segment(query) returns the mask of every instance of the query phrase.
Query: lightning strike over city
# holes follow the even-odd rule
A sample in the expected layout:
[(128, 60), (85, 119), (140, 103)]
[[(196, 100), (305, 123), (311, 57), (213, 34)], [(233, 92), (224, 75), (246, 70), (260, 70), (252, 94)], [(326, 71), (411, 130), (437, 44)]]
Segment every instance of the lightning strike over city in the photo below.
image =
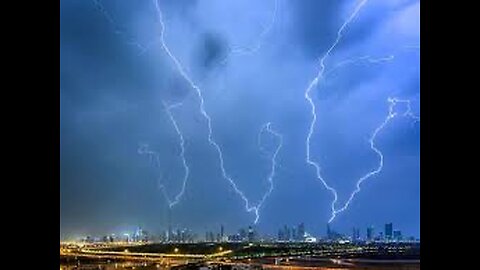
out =
[[(190, 171), (188, 164), (185, 157), (185, 141), (182, 133), (171, 111), (173, 109), (182, 105), (182, 103), (176, 103), (171, 105), (167, 105), (164, 101), (163, 105), (168, 116), (177, 134), (180, 141), (180, 155), (182, 163), (184, 170), (184, 174), (182, 182), (180, 191), (175, 195), (173, 201), (169, 196), (165, 186), (162, 184), (159, 185), (170, 209), (179, 203), (185, 191)], [(138, 150), (138, 154), (144, 154), (149, 156), (151, 160), (154, 160), (157, 167), (161, 167), (161, 163), (159, 160), (159, 154), (152, 150), (150, 150), (148, 144), (141, 144)]]
[(306, 140), (306, 162), (315, 168), (316, 176), (322, 183), (327, 190), (332, 193), (333, 197), (331, 204), (332, 217), (329, 220), (329, 224), (335, 217), (335, 205), (338, 199), (338, 195), (336, 190), (328, 184), (322, 175), (320, 165), (311, 159), (310, 143), (314, 130), (317, 119), (316, 108), (315, 104), (313, 100), (310, 95), (310, 93), (319, 83), (323, 77), (325, 69), (325, 61), (330, 55), (340, 41), (342, 37), (345, 30), (349, 25), (356, 17), (362, 8), (367, 2), (367, 0), (363, 0), (359, 2), (359, 3), (351, 14), (343, 24), (342, 24), (337, 33), (336, 38), (332, 44), (325, 53), (319, 60), (320, 68), (315, 78), (311, 81), (306, 89), (305, 94), (305, 98), (309, 103), (311, 107), (312, 120), (309, 129)]
[[(262, 197), (262, 199), (258, 205), (253, 205), (244, 193), (238, 186), (234, 179), (227, 174), (225, 167), (224, 154), (219, 144), (213, 139), (212, 122), (211, 118), (206, 111), (204, 98), (201, 90), (192, 80), (187, 74), (184, 68), (168, 47), (165, 40), (165, 36), (166, 28), (163, 19), (163, 15), (158, 0), (154, 0), (155, 7), (161, 27), (160, 34), (161, 43), (164, 50), (176, 66), (176, 68), (183, 78), (188, 82), (192, 89), (194, 89), (200, 101), (200, 112), (207, 122), (208, 134), (208, 141), (210, 145), (214, 147), (218, 155), (221, 172), (224, 179), (226, 179), (234, 190), (241, 198), (244, 202), (246, 211), (255, 213), (254, 225), (258, 222), (260, 215), (259, 211), (261, 206), (270, 193), (273, 188), (273, 177), (275, 173), (275, 158), (277, 154), (277, 150), (274, 154), (272, 164), (272, 171), (268, 178), (270, 185), (269, 191)], [(266, 130), (277, 136), (280, 136), (278, 134), (270, 129), (270, 124), (267, 124)]]
[(419, 267), (420, 215), (420, 0), (146, 0), (130, 1), (98, 0), (86, 1), (60, 0), (60, 208), (61, 270), (72, 270), (76, 267), (115, 269), (224, 269), (323, 268), (380, 269), (398, 269), (405, 265)]

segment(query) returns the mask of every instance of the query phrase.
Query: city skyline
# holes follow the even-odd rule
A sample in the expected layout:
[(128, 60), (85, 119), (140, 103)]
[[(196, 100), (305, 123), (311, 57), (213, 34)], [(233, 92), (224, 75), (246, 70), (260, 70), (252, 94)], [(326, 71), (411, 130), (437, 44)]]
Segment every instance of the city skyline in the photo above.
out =
[(419, 1), (290, 1), (284, 0), (232, 2), (213, 0), (209, 2), (160, 0), (118, 3), (96, 0), (92, 1), (60, 1), (60, 238), (64, 239), (84, 235), (106, 235), (110, 232), (133, 230), (138, 226), (152, 232), (173, 228), (189, 228), (197, 233), (224, 226), (226, 235), (236, 228), (252, 226), (265, 234), (276, 235), (283, 225), (304, 223), (313, 236), (322, 235), (329, 220), (332, 227), (348, 235), (357, 227), (364, 237), (369, 226), (376, 223), (375, 232), (384, 231), (385, 220), (401, 229), (401, 233), (394, 227), (385, 231), (385, 237), (404, 236), (420, 237), (419, 150)]
[(384, 230), (375, 230), (375, 226), (371, 225), (365, 228), (353, 227), (353, 232), (350, 236), (347, 232), (339, 232), (334, 229), (327, 223), (325, 232), (320, 235), (312, 235), (303, 222), (296, 225), (285, 225), (279, 228), (277, 235), (258, 231), (251, 225), (225, 231), (224, 225), (212, 230), (207, 229), (200, 232), (191, 230), (187, 228), (171, 227), (163, 230), (151, 231), (145, 230), (139, 226), (132, 230), (128, 230), (113, 232), (103, 235), (90, 235), (78, 236), (67, 239), (60, 239), (64, 242), (136, 242), (171, 243), (196, 243), (213, 242), (217, 243), (248, 242), (272, 242), (312, 243), (330, 241), (349, 241), (353, 242), (360, 241), (390, 241), (394, 242), (399, 241), (419, 241), (420, 239), (413, 236), (403, 235), (401, 230), (393, 226), (393, 223), (387, 223), (383, 224)]

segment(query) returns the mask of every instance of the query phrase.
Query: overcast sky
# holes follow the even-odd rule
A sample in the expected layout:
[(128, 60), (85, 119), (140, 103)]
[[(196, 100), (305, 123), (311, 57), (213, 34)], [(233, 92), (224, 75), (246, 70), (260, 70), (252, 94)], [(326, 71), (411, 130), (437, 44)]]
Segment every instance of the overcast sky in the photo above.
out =
[[(221, 173), (217, 151), (208, 141), (208, 125), (200, 110), (200, 101), (196, 92), (181, 74), (161, 44), (161, 26), (154, 0), (122, 1), (106, 0), (100, 1), (62, 0), (60, 13), (61, 181), (60, 208), (61, 237), (120, 232), (140, 226), (154, 233), (166, 229), (168, 207), (164, 194), (172, 198), (181, 190), (184, 171), (181, 158), (180, 138), (162, 103), (183, 103), (170, 111), (185, 141), (185, 156), (190, 173), (183, 195), (171, 211), (173, 226), (192, 228), (202, 236), (204, 230), (217, 230), (223, 223), (228, 234), (253, 223), (256, 214), (246, 211), (242, 200)], [(323, 235), (331, 213), (330, 206), (333, 196), (316, 178), (315, 169), (306, 163), (306, 140), (312, 118), (311, 108), (305, 97), (305, 90), (320, 69), (319, 60), (334, 42), (339, 29), (360, 1), (348, 0), (158, 0), (165, 26), (165, 43), (203, 94), (205, 110), (211, 118), (213, 137), (222, 150), (227, 172), (254, 206), (269, 188), (267, 178), (278, 139), (264, 132), (258, 145), (258, 134), (264, 124), (271, 121), (271, 128), (283, 136), (283, 144), (278, 154), (273, 191), (262, 206), (257, 227), (263, 233), (275, 234), (281, 226), (305, 222), (307, 231), (315, 235)], [(325, 75), (311, 93), (316, 108), (317, 120), (311, 140), (311, 156), (321, 167), (324, 178), (338, 193), (338, 207), (344, 204), (354, 189), (357, 179), (378, 167), (380, 157), (370, 148), (369, 139), (375, 130), (387, 118), (389, 107), (388, 96), (411, 100), (412, 113), (419, 116), (419, 15), (419, 1), (369, 0), (345, 30), (340, 41), (325, 62)], [(366, 226), (373, 225), (381, 232), (384, 223), (391, 222), (406, 235), (419, 236), (419, 187), (420, 125), (411, 118), (399, 116), (407, 110), (406, 106), (394, 106), (398, 114), (377, 135), (375, 143), (384, 155), (384, 166), (380, 173), (366, 180), (346, 211), (339, 214), (331, 224), (337, 230), (350, 233), (353, 226), (360, 227), (364, 236)], [(157, 153), (158, 163), (138, 151), (142, 144)], [(252, 54), (229, 53), (232, 48), (259, 48)]]

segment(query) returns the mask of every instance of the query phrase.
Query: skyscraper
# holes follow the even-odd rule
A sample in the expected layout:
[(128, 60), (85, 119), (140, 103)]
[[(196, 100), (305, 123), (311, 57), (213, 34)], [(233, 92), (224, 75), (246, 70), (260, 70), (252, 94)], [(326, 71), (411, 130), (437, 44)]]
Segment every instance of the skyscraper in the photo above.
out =
[(402, 235), (400, 230), (396, 230), (394, 231), (393, 232), (393, 238), (398, 241), (402, 240)]
[(239, 234), (241, 241), (245, 241), (247, 238), (247, 231), (243, 228), (242, 227), (239, 231)]
[(393, 225), (392, 223), (389, 223), (385, 224), (385, 237), (387, 240), (391, 240), (393, 237)]
[(355, 241), (359, 240), (360, 238), (360, 231), (359, 229), (354, 227), (353, 229), (352, 236), (352, 240)]
[(248, 231), (248, 241), (251, 242), (255, 241), (255, 232), (253, 228), (251, 227), (253, 226), (249, 226)]
[(286, 241), (290, 240), (291, 238), (291, 232), (288, 226), (286, 224), (284, 227), (284, 236)]
[(371, 227), (367, 227), (367, 240), (373, 240), (374, 238), (374, 230), (373, 226), (369, 226)]
[(303, 241), (305, 236), (305, 227), (303, 222), (299, 224), (297, 230), (297, 239), (295, 240), (299, 241)]
[(278, 234), (278, 239), (279, 241), (283, 241), (285, 240), (284, 237), (284, 233), (283, 229), (279, 229)]

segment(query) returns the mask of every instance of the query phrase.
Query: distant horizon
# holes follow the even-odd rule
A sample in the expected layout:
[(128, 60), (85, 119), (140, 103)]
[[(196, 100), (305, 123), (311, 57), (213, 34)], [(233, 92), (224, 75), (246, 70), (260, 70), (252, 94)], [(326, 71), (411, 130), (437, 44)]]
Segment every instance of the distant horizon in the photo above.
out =
[[(147, 230), (141, 226), (131, 226), (130, 229), (100, 234), (86, 234), (74, 236), (61, 236), (61, 241), (65, 241), (76, 240), (89, 236), (96, 237), (111, 236), (112, 235), (121, 236), (125, 233), (130, 233), (135, 232), (135, 230), (139, 228), (147, 232), (152, 235), (156, 236), (160, 236), (169, 230), (168, 228), (157, 230), (159, 231), (153, 231)], [(379, 236), (381, 231), (383, 234), (385, 227), (386, 223), (381, 226), (376, 227), (375, 225), (371, 225), (367, 227), (363, 228), (357, 227), (352, 227), (351, 229), (355, 228), (360, 230), (360, 238), (365, 238), (367, 233), (367, 228), (372, 227), (374, 228), (374, 235)], [(176, 232), (178, 230), (188, 230), (192, 232), (198, 236), (199, 240), (203, 239), (204, 234), (208, 232), (220, 233), (220, 226), (217, 231), (213, 230), (197, 231), (190, 230), (189, 228), (183, 227), (172, 227), (172, 232)], [(277, 238), (278, 230), (285, 228), (283, 227), (279, 227), (276, 232), (268, 232), (256, 231), (262, 236), (266, 236), (270, 237)], [(230, 231), (225, 231), (225, 235), (233, 235), (238, 233), (242, 229), (246, 229), (250, 226), (255, 229), (255, 225), (245, 225), (247, 226), (240, 227), (236, 230)], [(325, 226), (325, 233), (313, 235), (308, 229), (305, 223), (305, 231), (315, 237), (322, 237), (327, 236), (327, 223)], [(401, 229), (402, 228), (396, 228), (394, 223), (393, 226), (393, 231), (399, 230), (402, 231), (402, 236), (406, 238), (410, 237), (414, 237), (416, 239), (420, 239), (420, 236), (409, 235), (405, 235)], [(335, 227), (331, 227), (332, 230), (337, 232), (345, 236), (351, 236), (351, 231), (347, 232), (337, 231)], [(297, 228), (298, 224), (296, 225), (287, 225), (288, 228)]]

